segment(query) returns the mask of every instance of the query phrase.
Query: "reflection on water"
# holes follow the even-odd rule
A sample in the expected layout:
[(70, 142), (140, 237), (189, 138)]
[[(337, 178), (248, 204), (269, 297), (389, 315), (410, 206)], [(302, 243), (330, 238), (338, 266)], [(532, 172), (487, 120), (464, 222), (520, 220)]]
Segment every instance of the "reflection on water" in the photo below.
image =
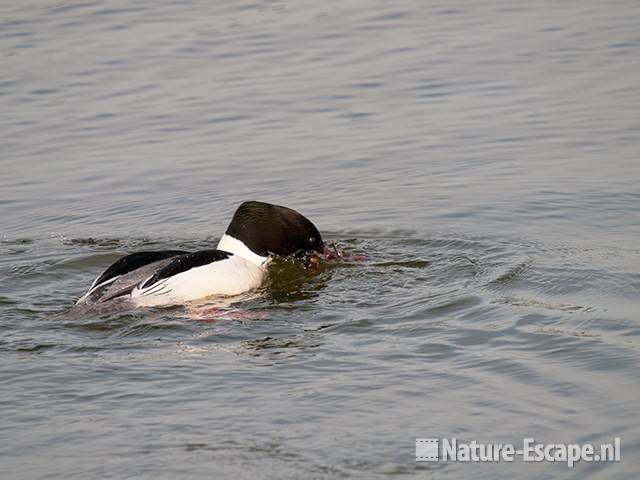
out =
[[(498, 2), (227, 2), (114, 0), (0, 5), (0, 110), (0, 192), (0, 332), (2, 429), (9, 442), (0, 447), (0, 458), (6, 478), (180, 478), (221, 477), (333, 478), (437, 475), (446, 478), (633, 477), (640, 437), (636, 413), (640, 282), (638, 201), (640, 121), (637, 111), (638, 2), (508, 5)], [(246, 298), (161, 309), (64, 313), (102, 269), (124, 254), (143, 249), (214, 247), (238, 204), (250, 198), (292, 206), (311, 218), (328, 238), (363, 261), (340, 260), (311, 271), (294, 262), (277, 261), (263, 290)], [(580, 463), (572, 471), (553, 464), (415, 464), (415, 437), (449, 437), (490, 442), (606, 442), (622, 436), (623, 461), (617, 464)]]

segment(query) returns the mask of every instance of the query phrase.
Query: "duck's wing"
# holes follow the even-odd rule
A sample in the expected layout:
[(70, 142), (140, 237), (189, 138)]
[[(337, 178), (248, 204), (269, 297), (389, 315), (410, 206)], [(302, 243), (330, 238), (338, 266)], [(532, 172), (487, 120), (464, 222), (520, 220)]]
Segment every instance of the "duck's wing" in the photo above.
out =
[[(219, 250), (205, 250), (181, 255), (173, 258), (166, 264), (157, 270), (151, 275), (145, 278), (136, 286), (132, 295), (136, 297), (157, 296), (171, 294), (173, 286), (171, 280), (176, 278), (176, 276), (182, 273), (188, 272), (199, 267), (210, 265), (214, 263), (229, 259), (234, 254)], [(201, 277), (194, 280), (206, 282), (207, 277)]]
[(204, 250), (191, 253), (185, 253), (174, 258), (166, 265), (139, 285), (139, 289), (142, 291), (150, 288), (159, 282), (163, 280), (194, 268), (210, 264), (218, 261), (225, 260), (234, 255), (222, 250), (212, 249), (214, 250)]
[(127, 293), (143, 279), (170, 263), (170, 259), (188, 253), (180, 250), (165, 250), (163, 251), (146, 251), (130, 254), (121, 258), (108, 267), (103, 273), (96, 278), (88, 290), (76, 303), (96, 303), (114, 298), (114, 293), (128, 289)]
[(137, 306), (154, 306), (184, 303), (214, 295), (219, 296), (230, 296), (239, 294), (259, 287), (264, 280), (266, 273), (266, 268), (262, 268), (239, 256), (229, 252), (218, 250), (205, 250), (179, 256), (172, 259), (164, 266), (139, 283), (130, 293), (130, 297)]

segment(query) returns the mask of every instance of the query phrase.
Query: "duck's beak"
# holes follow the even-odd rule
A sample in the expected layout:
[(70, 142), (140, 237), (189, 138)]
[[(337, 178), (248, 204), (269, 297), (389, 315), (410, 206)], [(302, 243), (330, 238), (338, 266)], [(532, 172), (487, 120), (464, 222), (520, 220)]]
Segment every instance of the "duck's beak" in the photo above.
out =
[(322, 262), (333, 261), (333, 260), (342, 259), (348, 261), (361, 261), (369, 259), (366, 255), (346, 255), (342, 250), (338, 249), (336, 245), (332, 243), (331, 245), (324, 244), (322, 252), (315, 252), (307, 256), (305, 260), (305, 267), (316, 270)]
[(331, 245), (324, 244), (321, 251), (311, 253), (306, 258), (305, 264), (306, 268), (314, 269), (314, 270), (318, 268), (322, 261), (329, 261), (334, 260), (341, 257), (342, 253), (333, 244)]

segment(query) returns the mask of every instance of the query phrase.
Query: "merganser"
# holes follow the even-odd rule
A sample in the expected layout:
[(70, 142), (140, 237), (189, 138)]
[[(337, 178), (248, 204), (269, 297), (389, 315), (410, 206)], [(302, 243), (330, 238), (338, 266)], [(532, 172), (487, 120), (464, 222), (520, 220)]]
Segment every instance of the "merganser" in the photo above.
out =
[(88, 290), (75, 304), (84, 305), (102, 304), (116, 299), (130, 301), (136, 306), (159, 306), (179, 304), (215, 295), (224, 296), (234, 296), (256, 289), (264, 283), (268, 266), (274, 256), (296, 256), (323, 252), (324, 244), (319, 231), (311, 221), (296, 211), (286, 207), (255, 201), (246, 201), (238, 207), (226, 231), (215, 249), (188, 252), (180, 250), (148, 251), (133, 253), (118, 260), (97, 277)]

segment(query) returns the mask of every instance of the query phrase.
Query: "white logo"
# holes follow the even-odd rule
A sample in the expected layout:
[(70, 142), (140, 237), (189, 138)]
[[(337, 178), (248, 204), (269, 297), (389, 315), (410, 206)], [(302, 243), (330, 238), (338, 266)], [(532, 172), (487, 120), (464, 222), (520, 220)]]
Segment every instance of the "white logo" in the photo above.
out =
[(533, 438), (524, 438), (520, 449), (509, 443), (480, 443), (476, 441), (466, 442), (445, 438), (441, 439), (421, 438), (416, 438), (416, 461), (488, 462), (513, 462), (517, 457), (521, 457), (524, 462), (565, 462), (569, 468), (579, 461), (592, 462), (603, 462), (620, 461), (621, 457), (620, 438), (616, 437), (612, 443), (597, 444), (590, 444), (536, 443)]

